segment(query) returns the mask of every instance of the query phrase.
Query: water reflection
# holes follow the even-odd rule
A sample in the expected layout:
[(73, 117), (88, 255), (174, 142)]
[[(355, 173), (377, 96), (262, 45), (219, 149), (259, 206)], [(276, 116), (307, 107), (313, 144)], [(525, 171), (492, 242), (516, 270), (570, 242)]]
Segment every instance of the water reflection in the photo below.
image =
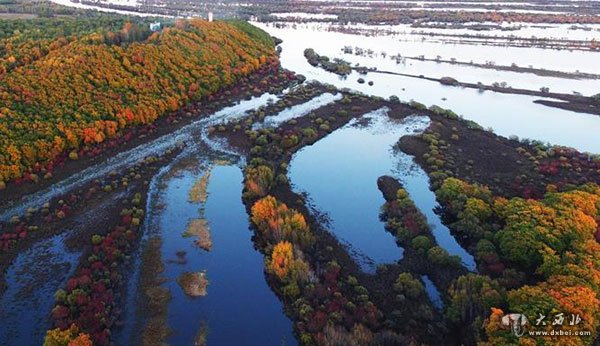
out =
[[(424, 42), (417, 43), (418, 50), (410, 49), (411, 45), (400, 45), (390, 38), (368, 37), (346, 34), (316, 31), (311, 28), (288, 28), (280, 29), (261, 23), (256, 23), (272, 35), (283, 39), (281, 61), (283, 66), (309, 78), (332, 84), (340, 88), (349, 88), (371, 95), (386, 97), (396, 95), (406, 101), (413, 99), (428, 105), (436, 104), (453, 110), (467, 119), (473, 120), (503, 136), (517, 135), (522, 138), (529, 138), (560, 145), (570, 146), (582, 151), (600, 153), (600, 143), (597, 139), (597, 135), (600, 131), (600, 117), (596, 115), (577, 113), (532, 103), (539, 98), (530, 96), (505, 94), (444, 86), (436, 82), (394, 75), (378, 74), (370, 74), (365, 77), (355, 72), (343, 80), (337, 75), (309, 65), (303, 55), (303, 49), (314, 48), (318, 52), (340, 52), (345, 45), (364, 47), (372, 46), (377, 52), (393, 50), (395, 46), (406, 55), (419, 55), (414, 52), (428, 52), (433, 55), (451, 56), (443, 45), (428, 45)], [(531, 56), (541, 56), (533, 50), (523, 50), (518, 54), (511, 51), (501, 50), (494, 53), (487, 47), (460, 49), (453, 47), (455, 51), (466, 56), (458, 59), (467, 61), (495, 57), (520, 58), (516, 63), (526, 67)], [(544, 62), (554, 61), (562, 66), (590, 66), (597, 63), (595, 55), (591, 55), (582, 60), (577, 60), (578, 53), (574, 51), (572, 56), (566, 55), (556, 61), (551, 56), (544, 54)], [(359, 77), (374, 81), (374, 86), (356, 83)], [(597, 89), (600, 91), (600, 80)]]
[[(211, 171), (208, 187), (208, 198), (204, 206), (188, 200), (188, 194), (195, 182), (202, 176), (203, 172), (184, 171), (169, 179), (161, 193), (160, 203), (165, 207), (159, 212), (158, 223), (163, 238), (162, 255), (166, 262), (165, 278), (169, 281), (164, 285), (170, 289), (173, 299), (169, 306), (168, 315), (169, 326), (175, 330), (168, 342), (177, 345), (192, 345), (200, 327), (207, 328), (207, 344), (222, 345), (245, 344), (248, 340), (261, 345), (291, 345), (296, 343), (292, 331), (292, 324), (282, 311), (282, 305), (265, 281), (263, 256), (253, 248), (246, 211), (241, 201), (242, 175), (240, 168), (234, 165), (216, 165)], [(183, 272), (206, 272), (209, 283), (206, 296), (193, 298), (186, 295), (176, 281)], [(182, 236), (190, 221), (203, 216), (209, 224), (212, 242), (210, 252), (196, 246), (193, 238)], [(184, 261), (178, 260), (177, 252), (185, 252)]]
[(384, 226), (379, 217), (380, 208), (385, 202), (376, 184), (378, 177), (391, 174), (400, 178), (419, 209), (426, 215), (438, 243), (451, 254), (460, 256), (464, 264), (471, 270), (475, 269), (474, 259), (454, 239), (433, 210), (436, 205), (435, 197), (429, 189), (428, 177), (420, 167), (405, 167), (410, 170), (398, 170), (398, 160), (412, 160), (407, 154), (393, 152), (392, 146), (404, 135), (419, 133), (429, 126), (429, 118), (420, 116), (411, 116), (400, 122), (394, 121), (387, 117), (387, 107), (367, 114), (360, 120), (354, 121), (314, 144), (299, 151), (292, 159), (289, 170), (290, 181), (296, 191), (307, 193), (315, 207), (331, 219), (329, 229), (355, 252), (355, 259), (366, 272), (373, 272), (377, 264), (394, 262), (402, 258), (403, 249), (396, 245), (394, 236), (384, 230)]

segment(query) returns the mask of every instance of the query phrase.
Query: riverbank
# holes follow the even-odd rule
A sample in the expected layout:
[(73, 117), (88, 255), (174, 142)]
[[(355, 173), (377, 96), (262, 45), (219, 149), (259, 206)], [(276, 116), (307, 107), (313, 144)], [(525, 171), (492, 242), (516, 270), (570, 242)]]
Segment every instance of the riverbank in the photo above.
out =
[[(56, 171), (52, 183), (63, 179), (68, 180), (96, 166), (102, 166), (115, 158), (131, 152), (142, 155), (137, 159), (117, 162), (114, 169), (101, 168), (107, 173), (95, 178), (67, 183), (62, 187), (56, 187), (48, 181), (35, 185), (20, 185), (10, 186), (3, 192), (9, 199), (5, 201), (3, 213), (8, 215), (6, 221), (1, 224), (2, 234), (0, 238), (0, 276), (2, 284), (0, 294), (4, 293), (7, 287), (17, 283), (4, 281), (7, 269), (12, 265), (15, 258), (35, 244), (54, 235), (64, 234), (66, 247), (71, 252), (84, 254), (82, 261), (90, 254), (90, 239), (96, 235), (101, 236), (115, 228), (123, 217), (123, 201), (133, 201), (134, 206), (145, 212), (145, 197), (148, 193), (149, 183), (158, 171), (181, 153), (194, 144), (185, 136), (172, 136), (179, 130), (203, 119), (221, 109), (236, 111), (231, 105), (250, 100), (259, 96), (266, 101), (266, 96), (276, 94), (296, 83), (296, 76), (274, 65), (255, 74), (242, 84), (221, 92), (212, 100), (190, 105), (172, 114), (150, 127), (143, 127), (134, 131), (136, 135), (123, 141), (122, 145), (103, 148), (101, 154), (71, 162)], [(5, 320), (5, 328), (18, 328), (18, 323)], [(154, 280), (148, 277), (141, 286), (152, 288)], [(136, 149), (158, 142), (156, 150)], [(34, 312), (45, 319), (51, 311), (40, 311)], [(139, 215), (130, 220), (137, 225), (142, 222)], [(161, 142), (161, 137), (174, 137), (174, 141)], [(24, 212), (10, 213), (12, 206)], [(30, 207), (22, 209), (26, 199)], [(54, 301), (51, 294), (43, 299)], [(197, 136), (206, 129), (197, 129)], [(79, 267), (78, 260), (71, 265)], [(19, 300), (10, 303), (19, 305)], [(41, 277), (34, 280), (45, 280)], [(52, 290), (62, 288), (58, 286)], [(121, 292), (114, 292), (120, 296)], [(118, 311), (114, 318), (118, 318)]]
[[(437, 82), (450, 87), (458, 87), (474, 89), (481, 91), (490, 91), (507, 94), (524, 95), (558, 99), (566, 102), (559, 102), (548, 100), (534, 100), (533, 102), (541, 104), (549, 107), (553, 107), (580, 113), (584, 113), (600, 115), (600, 100), (594, 97), (571, 94), (556, 93), (549, 91), (540, 91), (508, 87), (504, 87), (499, 85), (488, 85), (473, 83), (461, 82), (451, 77), (434, 78), (421, 75), (407, 74), (389, 71), (377, 70), (366, 68), (367, 73), (377, 73), (402, 76)], [(354, 71), (364, 73), (365, 67), (353, 67)]]
[[(427, 229), (414, 230), (415, 225), (427, 225), (416, 221), (424, 218), (398, 191), (396, 197), (391, 190), (402, 191), (402, 186), (396, 183), (379, 184), (387, 200), (384, 209), (389, 231), (393, 233), (404, 250), (404, 256), (400, 261), (379, 266), (375, 273), (366, 273), (352, 254), (352, 248), (332, 233), (328, 219), (302, 194), (295, 191), (288, 178), (288, 170), (292, 157), (303, 148), (315, 144), (353, 121), (368, 127), (368, 121), (359, 119), (366, 113), (386, 106), (388, 116), (401, 121), (414, 114), (430, 117), (432, 123), (423, 135), (401, 137), (400, 148), (414, 157), (416, 162), (429, 174), (432, 189), (436, 190), (445, 178), (455, 176), (489, 186), (503, 196), (537, 197), (549, 185), (555, 184), (559, 190), (571, 184), (582, 184), (581, 177), (585, 176), (587, 181), (600, 181), (595, 174), (597, 161), (591, 161), (590, 166), (564, 166), (564, 171), (557, 175), (545, 176), (543, 167), (558, 156), (567, 154), (559, 148), (545, 148), (539, 144), (505, 138), (483, 130), (477, 124), (459, 118), (453, 112), (436, 107), (429, 109), (415, 102), (409, 104), (369, 97), (327, 88), (327, 93), (342, 93), (341, 99), (303, 115), (281, 122), (275, 127), (254, 127), (238, 122), (229, 123), (212, 136), (225, 137), (246, 156), (249, 165), (246, 169), (244, 203), (255, 225), (255, 245), (264, 254), (266, 263), (276, 260), (282, 239), (291, 242), (297, 257), (308, 264), (308, 276), (315, 275), (311, 285), (305, 288), (292, 279), (283, 277), (268, 266), (269, 283), (286, 306), (300, 340), (328, 340), (329, 327), (314, 325), (315, 312), (324, 318), (339, 314), (343, 320), (365, 323), (375, 338), (397, 322), (392, 316), (404, 316), (407, 320), (414, 308), (428, 309), (430, 316), (417, 322), (430, 327), (431, 334), (421, 328), (406, 330), (399, 326), (402, 336), (437, 345), (441, 334), (450, 345), (473, 337), (469, 331), (465, 334), (449, 332), (450, 321), (443, 321), (427, 298), (415, 293), (413, 304), (399, 308), (392, 287), (399, 290), (399, 281), (413, 286), (413, 274), (428, 277), (439, 291), (445, 305), (456, 306), (454, 286), (458, 281), (490, 275), (511, 285), (510, 271), (503, 272), (503, 264), (492, 258), (476, 257), (477, 268), (482, 270), (481, 274), (469, 274), (457, 259), (447, 253), (435, 240)], [(315, 300), (314, 294), (323, 287), (334, 287), (340, 298), (362, 307), (355, 292), (362, 292), (375, 309), (375, 320), (352, 319), (352, 312), (342, 308), (331, 311), (321, 309), (318, 304), (329, 304), (336, 299), (326, 296)], [(275, 229), (270, 231), (258, 218), (271, 203), (278, 212), (289, 211), (306, 222), (306, 227), (294, 232), (310, 232), (305, 236), (297, 235), (289, 238)], [(480, 250), (461, 234), (453, 233), (461, 245), (480, 257)], [(279, 110), (260, 118), (276, 117), (283, 112)], [(302, 99), (307, 103), (315, 94), (306, 93)], [(310, 306), (309, 318), (299, 306)], [(571, 149), (572, 157), (583, 155)], [(549, 157), (542, 160), (542, 149)], [(282, 215), (283, 230), (287, 221)], [(353, 284), (349, 286), (344, 278), (348, 278)], [(540, 161), (535, 163), (533, 151)], [(365, 288), (353, 290), (352, 285)], [(407, 235), (406, 229), (414, 231)]]
[[(336, 270), (335, 279), (318, 276), (316, 286), (336, 284), (337, 289), (345, 298), (355, 302), (357, 306), (364, 306), (364, 302), (359, 302), (355, 292), (368, 292), (368, 304), (372, 304), (383, 316), (367, 322), (373, 333), (384, 333), (383, 325), (396, 324), (390, 320), (393, 310), (397, 310), (394, 297), (389, 290), (402, 272), (429, 274), (442, 289), (447, 288), (452, 280), (459, 274), (428, 269), (413, 251), (398, 263), (388, 263), (379, 267), (375, 273), (365, 272), (351, 254), (351, 250), (332, 233), (320, 212), (309, 205), (305, 196), (294, 191), (286, 176), (287, 168), (293, 155), (305, 146), (309, 146), (369, 112), (385, 107), (390, 107), (389, 116), (400, 120), (414, 113), (414, 109), (407, 105), (343, 92), (341, 100), (314, 110), (308, 114), (287, 120), (277, 127), (248, 132), (238, 128), (240, 124), (232, 123), (214, 136), (225, 136), (241, 152), (247, 153), (247, 161), (252, 163), (247, 169), (244, 199), (248, 213), (252, 216), (257, 198), (267, 193), (280, 203), (302, 215), (314, 237), (314, 244), (302, 247), (303, 257), (312, 268), (330, 268), (335, 262)], [(410, 313), (420, 305), (426, 306), (431, 315), (424, 316), (422, 322), (435, 330), (416, 332), (397, 326), (403, 331), (401, 339), (415, 337), (436, 345), (434, 334), (441, 332), (441, 318), (429, 304), (428, 296), (422, 295), (404, 309), (395, 312), (411, 320)], [(301, 340), (319, 340), (324, 337), (322, 327), (308, 327), (301, 323), (307, 317), (302, 317), (293, 301), (304, 296), (307, 292), (290, 297), (286, 288), (282, 287), (277, 279), (272, 278), (268, 281), (285, 303), (291, 316), (296, 323), (296, 331)], [(256, 245), (268, 259), (273, 244), (269, 238), (259, 232), (256, 236)], [(264, 173), (254, 173), (254, 167), (259, 163), (258, 172), (271, 170), (272, 183), (264, 183)], [(346, 286), (344, 278), (355, 278), (354, 287), (364, 287), (354, 292), (351, 286)], [(338, 312), (343, 316), (350, 313), (341, 308)], [(315, 311), (321, 309), (309, 303)], [(253, 181), (257, 182), (260, 187), (254, 187)], [(330, 93), (340, 92), (329, 88)], [(265, 135), (267, 140), (260, 140)], [(465, 273), (459, 269), (457, 273)], [(332, 312), (324, 312), (326, 316)]]
[(31, 182), (13, 183), (7, 185), (5, 189), (0, 191), (0, 211), (18, 203), (23, 197), (45, 189), (56, 183), (77, 173), (89, 167), (105, 161), (119, 153), (135, 148), (169, 134), (209, 115), (220, 109), (233, 105), (241, 101), (256, 97), (268, 92), (277, 93), (297, 81), (293, 73), (280, 69), (279, 65), (275, 63), (264, 67), (246, 79), (242, 79), (239, 84), (227, 89), (223, 90), (206, 100), (192, 103), (158, 119), (154, 124), (132, 128), (127, 135), (119, 138), (114, 142), (96, 145), (89, 151), (90, 155), (83, 155), (75, 160), (65, 160), (53, 173), (52, 177), (48, 179), (41, 179), (36, 183)]

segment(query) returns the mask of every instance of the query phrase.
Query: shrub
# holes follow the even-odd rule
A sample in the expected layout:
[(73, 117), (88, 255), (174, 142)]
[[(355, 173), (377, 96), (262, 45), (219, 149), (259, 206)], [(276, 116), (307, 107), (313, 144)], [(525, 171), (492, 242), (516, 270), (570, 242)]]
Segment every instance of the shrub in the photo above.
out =
[(307, 138), (312, 139), (317, 137), (317, 132), (314, 128), (308, 127), (310, 128), (304, 128), (302, 131), (303, 136)]
[(92, 236), (92, 244), (95, 245), (100, 245), (100, 244), (102, 241), (103, 237), (101, 235), (97, 235), (97, 234)]
[(450, 259), (448, 258), (450, 257), (447, 251), (439, 246), (434, 246), (427, 251), (427, 254), (428, 260), (434, 264), (439, 265), (445, 265), (449, 264)]
[(413, 100), (411, 100), (409, 104), (412, 107), (418, 110), (425, 110), (428, 108), (423, 104)]
[(58, 328), (50, 330), (48, 330), (44, 339), (44, 346), (93, 346), (92, 342), (88, 334), (83, 333), (79, 333), (78, 329), (75, 325), (71, 325), (70, 329), (62, 330)]
[(268, 144), (268, 137), (264, 134), (255, 139), (255, 144), (258, 145), (263, 146), (267, 144)]
[(287, 298), (293, 299), (299, 296), (301, 292), (299, 287), (297, 283), (296, 282), (292, 282), (283, 287), (283, 292), (284, 296), (289, 297)]
[(284, 135), (282, 139), (281, 144), (284, 148), (290, 148), (298, 144), (299, 143), (299, 139), (297, 135), (293, 134), (289, 134), (291, 135)]
[(245, 184), (246, 190), (250, 193), (252, 197), (262, 197), (266, 195), (271, 188), (273, 183), (274, 177), (273, 170), (269, 167), (264, 165), (260, 165), (256, 167), (250, 167), (246, 169), (246, 177)]
[(66, 299), (67, 295), (65, 291), (61, 289), (57, 290), (54, 296), (56, 302), (59, 303), (63, 303)]
[(425, 253), (432, 247), (432, 243), (430, 239), (425, 236), (421, 235), (412, 239), (411, 244), (414, 249), (419, 252), (424, 254)]
[(335, 113), (339, 116), (344, 117), (348, 116), (348, 112), (345, 110), (341, 110), (341, 109), (339, 110)]
[(250, 153), (253, 155), (258, 155), (262, 153), (263, 149), (261, 146), (255, 146), (251, 148)]
[(424, 294), (424, 289), (423, 285), (419, 280), (414, 278), (410, 273), (400, 273), (394, 284), (394, 291), (398, 294), (400, 294), (410, 299), (416, 299)]
[(277, 183), (280, 184), (286, 184), (288, 183), (288, 179), (286, 175), (282, 173), (277, 176)]

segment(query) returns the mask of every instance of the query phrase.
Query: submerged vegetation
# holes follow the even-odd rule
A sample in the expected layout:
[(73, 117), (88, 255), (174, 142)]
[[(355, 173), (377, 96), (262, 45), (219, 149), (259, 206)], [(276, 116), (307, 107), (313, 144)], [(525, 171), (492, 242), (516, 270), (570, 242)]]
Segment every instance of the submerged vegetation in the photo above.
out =
[(145, 346), (153, 345), (159, 342), (164, 342), (171, 333), (171, 329), (167, 326), (167, 306), (172, 298), (171, 293), (169, 289), (161, 286), (164, 280), (161, 276), (165, 268), (162, 261), (160, 249), (162, 245), (162, 240), (158, 237), (153, 237), (146, 242), (142, 256), (142, 264), (140, 272), (140, 282), (139, 286), (140, 294), (145, 298), (140, 308), (147, 313), (147, 320), (145, 324), (141, 329), (141, 344)]
[(189, 221), (188, 226), (186, 230), (183, 235), (185, 237), (196, 237), (195, 242), (197, 246), (206, 251), (210, 251), (212, 247), (212, 242), (210, 232), (210, 228), (207, 219), (194, 219)]
[(189, 192), (188, 198), (191, 202), (198, 203), (205, 203), (208, 196), (207, 188), (210, 177), (210, 170), (207, 170), (201, 178), (197, 181)]
[(188, 296), (195, 297), (207, 296), (207, 289), (209, 282), (207, 276), (205, 272), (185, 272), (178, 278), (177, 282)]

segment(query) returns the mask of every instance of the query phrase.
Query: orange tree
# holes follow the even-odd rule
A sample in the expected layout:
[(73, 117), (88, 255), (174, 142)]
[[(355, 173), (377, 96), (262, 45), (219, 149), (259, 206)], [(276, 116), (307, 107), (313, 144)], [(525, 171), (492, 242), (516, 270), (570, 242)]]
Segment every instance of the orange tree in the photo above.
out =
[(115, 137), (127, 127), (152, 123), (161, 116), (178, 108), (188, 102), (206, 97), (238, 81), (275, 57), (272, 41), (268, 35), (246, 23), (236, 22), (209, 22), (197, 19), (179, 21), (173, 26), (147, 36), (142, 29), (127, 22), (120, 31), (107, 33), (100, 31), (75, 38), (58, 38), (47, 44), (50, 48), (34, 54), (36, 59), (26, 59), (3, 71), (3, 77), (0, 81), (0, 183), (21, 177), (23, 173), (52, 162), (61, 153), (102, 142)]

